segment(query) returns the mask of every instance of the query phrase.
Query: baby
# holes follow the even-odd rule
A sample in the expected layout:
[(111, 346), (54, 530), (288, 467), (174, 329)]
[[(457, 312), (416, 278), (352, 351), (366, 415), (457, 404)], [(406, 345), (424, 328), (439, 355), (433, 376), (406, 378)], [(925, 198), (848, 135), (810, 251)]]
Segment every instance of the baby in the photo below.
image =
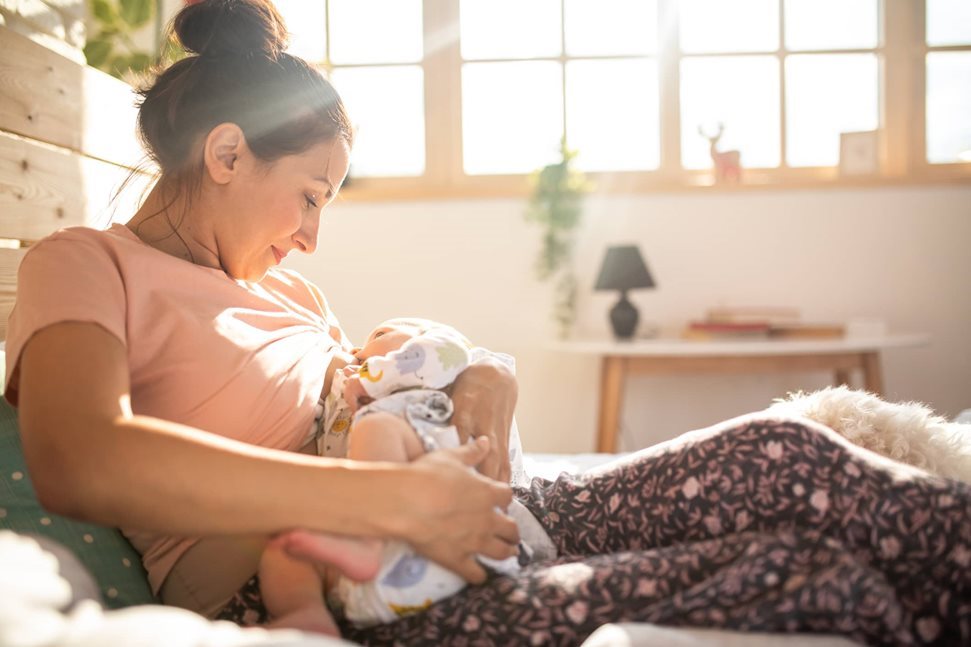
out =
[[(441, 389), (451, 385), (473, 360), (473, 345), (454, 328), (421, 319), (395, 319), (382, 323), (369, 334), (365, 347), (352, 351), (359, 364), (337, 371), (325, 401), (318, 452), (322, 455), (372, 461), (410, 462), (429, 451), (457, 447), (460, 442), (456, 428), (450, 424), (453, 402)], [(348, 620), (360, 627), (395, 621), (402, 616), (427, 609), (431, 604), (464, 588), (463, 578), (418, 555), (403, 542), (365, 541), (333, 537), (333, 552), (341, 555), (340, 564), (320, 569), (291, 557), (283, 545), (271, 542), (262, 555), (259, 573), (263, 600), (277, 624), (335, 635), (339, 634), (327, 605), (339, 609)], [(480, 557), (480, 561), (497, 572), (512, 573), (520, 567), (516, 557), (499, 562)], [(517, 511), (509, 510), (518, 522), (527, 511), (514, 501)], [(519, 462), (518, 442), (512, 442), (511, 462)], [(521, 560), (531, 551), (524, 545), (520, 546)]]

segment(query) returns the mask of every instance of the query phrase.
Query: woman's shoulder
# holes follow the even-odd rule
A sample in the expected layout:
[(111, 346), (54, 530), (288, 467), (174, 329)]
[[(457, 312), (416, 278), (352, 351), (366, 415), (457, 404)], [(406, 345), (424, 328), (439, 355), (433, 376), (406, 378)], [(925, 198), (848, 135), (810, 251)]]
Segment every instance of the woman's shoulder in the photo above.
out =
[(261, 282), (262, 286), (298, 303), (305, 307), (316, 310), (326, 316), (329, 312), (327, 301), (321, 290), (313, 283), (297, 271), (283, 268), (271, 268)]
[(115, 224), (106, 229), (99, 229), (87, 226), (74, 226), (62, 228), (33, 243), (28, 250), (28, 254), (44, 252), (60, 255), (66, 253), (86, 254), (98, 249), (103, 250), (116, 249), (120, 246), (130, 245), (131, 239), (125, 236), (120, 230), (129, 231), (123, 225)]

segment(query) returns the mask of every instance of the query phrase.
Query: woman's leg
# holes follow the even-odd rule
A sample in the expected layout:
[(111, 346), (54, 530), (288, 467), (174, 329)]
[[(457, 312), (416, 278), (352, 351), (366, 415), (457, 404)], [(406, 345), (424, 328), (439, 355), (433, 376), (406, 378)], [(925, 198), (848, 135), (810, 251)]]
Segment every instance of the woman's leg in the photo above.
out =
[[(971, 639), (971, 605), (968, 580), (971, 575), (971, 495), (964, 484), (928, 477), (851, 446), (830, 431), (809, 423), (746, 417), (647, 451), (608, 471), (581, 478), (562, 477), (555, 482), (535, 481), (525, 500), (567, 553), (616, 553), (560, 559), (558, 563), (533, 565), (514, 577), (496, 578), (483, 587), (471, 587), (418, 615), (366, 631), (348, 631), (348, 637), (369, 642), (468, 644), (476, 640), (498, 644), (576, 644), (603, 622), (632, 620), (758, 630), (838, 632), (868, 643), (967, 645)], [(227, 612), (237, 619), (252, 601), (251, 589), (241, 591)]]
[(603, 623), (636, 621), (660, 624), (774, 632), (807, 632), (840, 633), (864, 642), (902, 645), (915, 643), (891, 588), (881, 574), (854, 559), (839, 543), (813, 532), (784, 531), (773, 535), (753, 532), (639, 552), (627, 552), (589, 557), (570, 563), (570, 557), (532, 567), (515, 576), (496, 578), (483, 587), (471, 587), (451, 598), (439, 602), (423, 614), (362, 631), (342, 626), (344, 637), (367, 644), (520, 645), (578, 645)]
[(928, 635), (934, 632), (936, 613), (947, 615), (963, 607), (963, 622), (971, 623), (971, 491), (966, 484), (935, 477), (876, 455), (849, 443), (830, 429), (802, 419), (778, 419), (754, 415), (739, 418), (638, 453), (612, 467), (582, 477), (564, 475), (552, 482), (535, 479), (530, 490), (520, 492), (522, 499), (549, 532), (562, 554), (585, 555), (670, 546), (680, 542), (707, 540), (749, 530), (768, 534), (791, 529), (814, 530), (839, 542), (862, 563), (871, 565), (886, 576), (913, 618), (928, 617), (922, 626)]
[[(513, 577), (496, 577), (485, 585), (468, 588), (432, 606), (428, 611), (364, 630), (342, 625), (342, 636), (366, 644), (501, 645), (511, 647), (531, 645), (576, 646), (603, 623), (628, 621), (760, 631), (841, 633), (863, 642), (889, 644), (922, 644), (913, 635), (891, 587), (881, 574), (854, 559), (839, 543), (814, 532), (783, 531), (774, 535), (751, 532), (645, 551), (594, 556), (571, 562), (571, 557), (529, 567)], [(266, 614), (259, 597), (259, 583), (255, 577), (238, 594), (219, 617), (245, 624), (265, 622)]]
[(236, 592), (257, 570), (267, 539), (261, 536), (213, 537), (201, 539), (182, 555), (163, 583), (159, 593), (164, 604), (185, 608), (212, 618), (223, 608)]

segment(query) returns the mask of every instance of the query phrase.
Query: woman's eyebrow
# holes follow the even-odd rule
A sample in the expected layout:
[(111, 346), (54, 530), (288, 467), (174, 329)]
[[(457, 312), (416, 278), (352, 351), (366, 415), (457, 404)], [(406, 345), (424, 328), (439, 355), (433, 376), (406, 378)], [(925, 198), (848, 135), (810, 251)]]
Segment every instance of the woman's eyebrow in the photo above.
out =
[(322, 184), (326, 185), (331, 193), (335, 192), (334, 191), (334, 186), (332, 182), (328, 178), (320, 176), (321, 177), (314, 177), (313, 180)]

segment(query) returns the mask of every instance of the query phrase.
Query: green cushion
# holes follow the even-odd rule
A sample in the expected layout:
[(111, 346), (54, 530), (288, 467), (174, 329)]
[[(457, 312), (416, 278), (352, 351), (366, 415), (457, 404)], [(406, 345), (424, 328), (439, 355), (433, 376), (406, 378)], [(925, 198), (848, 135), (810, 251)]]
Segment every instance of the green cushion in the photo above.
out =
[(151, 604), (156, 602), (151, 592), (138, 554), (117, 529), (76, 521), (47, 512), (38, 503), (24, 462), (16, 412), (4, 398), (0, 397), (0, 529), (8, 529), (20, 533), (29, 533), (47, 536), (69, 548), (91, 572), (97, 581), (106, 607), (117, 608), (140, 604)]

